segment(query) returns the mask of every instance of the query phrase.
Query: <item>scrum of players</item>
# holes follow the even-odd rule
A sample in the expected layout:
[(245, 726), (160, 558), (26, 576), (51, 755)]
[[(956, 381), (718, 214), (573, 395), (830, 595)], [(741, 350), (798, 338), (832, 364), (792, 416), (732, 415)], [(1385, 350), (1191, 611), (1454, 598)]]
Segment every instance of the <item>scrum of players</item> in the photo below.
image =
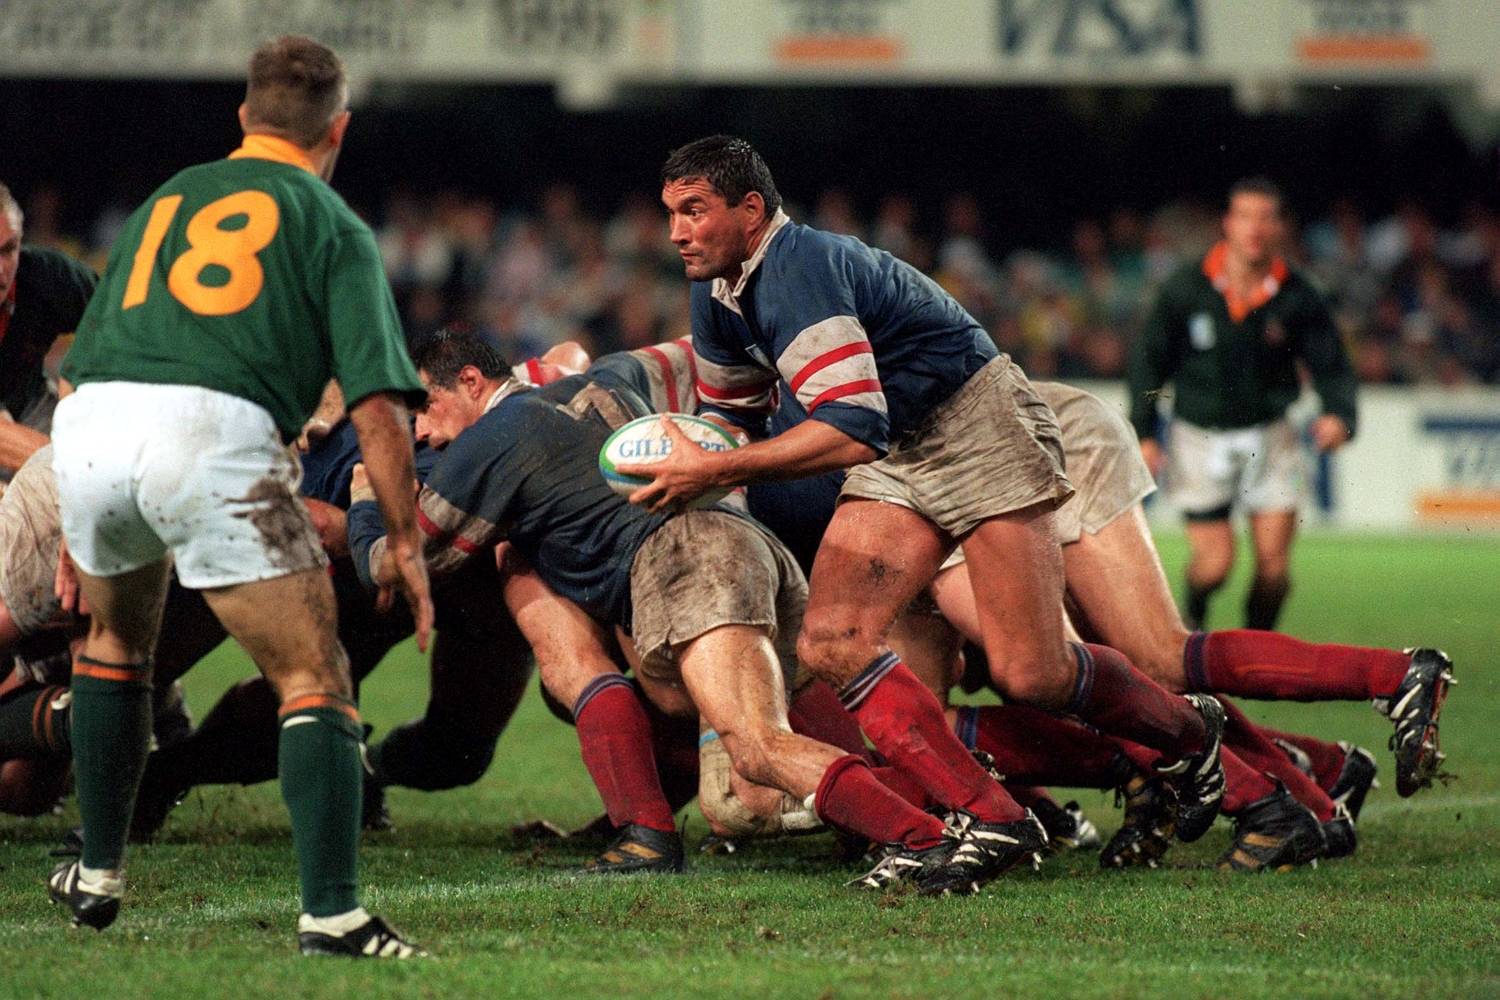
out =
[[(967, 894), (1054, 851), (1098, 849), (1103, 868), (1156, 867), (1175, 842), (1198, 840), (1221, 813), (1234, 821), (1233, 841), (1216, 865), (1234, 871), (1280, 870), (1355, 854), (1357, 819), (1378, 767), (1367, 749), (1254, 724), (1230, 699), (1369, 700), (1392, 721), (1396, 790), (1405, 797), (1443, 777), (1437, 722), (1453, 669), (1442, 652), (1312, 644), (1267, 631), (1191, 632), (1182, 622), (1148, 532), (1141, 502), (1155, 489), (1132, 427), (1096, 397), (1066, 385), (1030, 381), (940, 287), (886, 253), (789, 221), (765, 163), (744, 141), (715, 135), (673, 151), (662, 173), (662, 196), (692, 289), (693, 338), (592, 360), (571, 343), (512, 369), (475, 333), (449, 328), (412, 346), (412, 362), (428, 395), (415, 409), (417, 519), (436, 612), (429, 701), (423, 715), (376, 738), (365, 729), (362, 824), (388, 826), (382, 789), (392, 785), (437, 792), (479, 781), (535, 670), (550, 710), (573, 728), (606, 814), (572, 834), (538, 821), (526, 832), (598, 845), (579, 877), (684, 871), (687, 858), (676, 815), (695, 798), (711, 832), (702, 849), (729, 853), (749, 840), (832, 831), (846, 860), (869, 868), (849, 885), (879, 892), (909, 884), (924, 895)], [(0, 685), (0, 810), (28, 816), (50, 812), (69, 789), (73, 752), (69, 678), (88, 630), (88, 608), (70, 584), (52, 449), (41, 436), (0, 500), (0, 641), (16, 668)], [(278, 777), (278, 694), (264, 677), (235, 684), (194, 727), (175, 681), (227, 636), (201, 593), (173, 581), (165, 594), (150, 710), (153, 740), (130, 815), (130, 842), (150, 842), (192, 787)], [(300, 437), (302, 506), (327, 554), (354, 696), (389, 649), (419, 630), (419, 615), (381, 599), (395, 579), (386, 520), (336, 382)], [(656, 465), (620, 468), (642, 484), (627, 498), (603, 480), (597, 456), (610, 433), (636, 417), (671, 413), (703, 415), (736, 435), (742, 446), (710, 455), (665, 421), (673, 453)], [(1126, 808), (1107, 843), (1075, 803), (1058, 804), (1047, 786), (1115, 788)], [(348, 953), (399, 957), (421, 953), (391, 933)], [(52, 895), (91, 923), (75, 874)], [(995, 691), (1001, 704), (954, 706), (952, 689)], [(19, 243), (21, 212), (0, 187), (0, 212)], [(89, 288), (45, 336), (72, 330)], [(729, 487), (725, 500), (687, 506), (707, 491)], [(64, 849), (82, 851), (88, 818)]]

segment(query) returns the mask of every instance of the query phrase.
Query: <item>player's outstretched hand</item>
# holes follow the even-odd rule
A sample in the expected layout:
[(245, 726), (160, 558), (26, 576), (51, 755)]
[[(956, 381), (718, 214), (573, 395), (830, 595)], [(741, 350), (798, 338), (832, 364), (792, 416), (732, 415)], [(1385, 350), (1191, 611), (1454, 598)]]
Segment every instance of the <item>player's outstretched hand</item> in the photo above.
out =
[(690, 438), (668, 416), (661, 416), (660, 423), (673, 444), (671, 452), (659, 461), (647, 464), (616, 465), (618, 474), (653, 480), (650, 484), (642, 487), (629, 495), (630, 502), (642, 505), (653, 513), (677, 512), (713, 487), (724, 485), (718, 477), (719, 466), (712, 454)]
[(390, 538), (376, 575), (378, 585), (377, 610), (387, 611), (392, 607), (395, 593), (399, 589), (412, 611), (418, 648), (425, 653), (428, 646), (435, 614), (425, 560), (422, 556), (420, 546), (414, 545), (397, 546)]

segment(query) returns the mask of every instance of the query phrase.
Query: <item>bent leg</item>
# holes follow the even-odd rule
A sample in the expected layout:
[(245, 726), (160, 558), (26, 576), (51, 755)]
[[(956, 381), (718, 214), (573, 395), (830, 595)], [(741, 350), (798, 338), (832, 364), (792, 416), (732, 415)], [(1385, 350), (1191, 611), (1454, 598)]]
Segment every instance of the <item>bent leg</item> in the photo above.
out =
[(847, 500), (838, 507), (816, 556), (798, 653), (801, 664), (834, 688), (879, 751), (947, 808), (966, 811), (986, 822), (1010, 822), (1026, 815), (956, 739), (943, 716), (942, 705), (891, 650), (886, 637), (896, 616), (928, 585), (951, 547), (951, 541), (931, 522), (903, 506), (864, 500)]
[(817, 814), (829, 823), (884, 843), (920, 849), (936, 845), (943, 836), (943, 823), (906, 802), (875, 779), (862, 758), (792, 732), (785, 712), (786, 695), (771, 640), (763, 629), (746, 625), (722, 625), (686, 643), (676, 654), (684, 682), (708, 725), (718, 732), (738, 774), (750, 783), (773, 787), (805, 801), (811, 799)]
[(1137, 505), (1093, 535), (1084, 531), (1077, 542), (1062, 547), (1067, 591), (1086, 620), (1088, 629), (1099, 643), (1117, 649), (1152, 680), (1176, 694), (1189, 690), (1184, 672), (1182, 652), (1189, 633), (1183, 623), (1141, 507)]

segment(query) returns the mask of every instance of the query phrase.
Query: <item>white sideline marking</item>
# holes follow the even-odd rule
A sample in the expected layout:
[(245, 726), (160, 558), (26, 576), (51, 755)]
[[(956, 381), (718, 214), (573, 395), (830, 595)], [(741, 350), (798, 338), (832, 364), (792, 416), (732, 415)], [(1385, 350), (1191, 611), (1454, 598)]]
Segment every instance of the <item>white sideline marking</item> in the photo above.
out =
[(1382, 816), (1414, 811), (1419, 812), (1434, 812), (1468, 808), (1482, 808), (1500, 805), (1500, 794), (1433, 798), (1422, 798), (1380, 803), (1368, 803), (1361, 812), (1361, 819), (1371, 815)]

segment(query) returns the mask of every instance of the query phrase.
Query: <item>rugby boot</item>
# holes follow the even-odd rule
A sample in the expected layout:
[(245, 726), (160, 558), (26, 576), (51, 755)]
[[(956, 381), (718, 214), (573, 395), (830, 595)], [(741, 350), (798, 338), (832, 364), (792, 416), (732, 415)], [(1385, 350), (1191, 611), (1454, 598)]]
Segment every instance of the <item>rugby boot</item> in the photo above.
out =
[(919, 849), (900, 847), (891, 848), (867, 874), (845, 884), (849, 887), (879, 891), (887, 889), (901, 883), (917, 882), (947, 863), (957, 846), (957, 839), (948, 830), (941, 842), (929, 848)]
[(1122, 824), (1101, 851), (1100, 862), (1102, 868), (1158, 867), (1160, 860), (1174, 842), (1175, 816), (1175, 802), (1162, 777), (1136, 774), (1117, 793), (1117, 804), (1120, 797), (1124, 797), (1124, 815)]
[(1327, 859), (1335, 859), (1351, 856), (1356, 852), (1357, 844), (1355, 821), (1350, 811), (1343, 804), (1336, 804), (1334, 816), (1322, 824), (1327, 843), (1327, 850), (1323, 856)]
[(600, 855), (577, 870), (577, 874), (613, 874), (643, 872), (678, 873), (685, 871), (684, 845), (681, 836), (675, 831), (662, 831), (639, 824), (627, 824), (612, 843)]
[(1270, 741), (1284, 753), (1296, 768), (1310, 777), (1314, 777), (1314, 765), (1310, 755), (1295, 744), (1287, 740), (1279, 738), (1274, 738)]
[(1225, 724), (1225, 711), (1215, 698), (1202, 694), (1189, 694), (1184, 696), (1198, 710), (1204, 721), (1205, 731), (1203, 746), (1197, 752), (1162, 770), (1176, 796), (1175, 836), (1185, 843), (1194, 842), (1207, 832), (1217, 816), (1226, 786), (1220, 751)]
[(81, 876), (81, 861), (74, 860), (61, 863), (53, 871), (48, 880), (48, 892), (51, 903), (68, 906), (74, 927), (88, 926), (100, 931), (111, 925), (117, 918), (124, 889), (123, 880), (117, 876), (105, 876), (93, 883), (85, 883)]
[(1338, 745), (1345, 757), (1339, 776), (1328, 794), (1335, 804), (1343, 806), (1353, 821), (1357, 819), (1367, 795), (1372, 787), (1378, 787), (1376, 776), (1378, 769), (1377, 763), (1370, 751), (1346, 741), (1339, 741)]
[(1396, 756), (1396, 788), (1400, 796), (1409, 797), (1422, 788), (1430, 786), (1434, 777), (1445, 781), (1449, 776), (1441, 770), (1445, 756), (1438, 748), (1438, 717), (1449, 687), (1454, 683), (1452, 662), (1443, 651), (1427, 648), (1403, 650), (1413, 655), (1411, 665), (1395, 693), (1388, 698), (1374, 699), (1373, 705), (1396, 725), (1389, 744)]
[(301, 953), (308, 956), (321, 955), (360, 958), (381, 958), (402, 960), (413, 958), (432, 958), (431, 953), (406, 941), (401, 932), (379, 917), (366, 914), (362, 911), (355, 911), (364, 916), (364, 920), (348, 931), (331, 930), (325, 926), (328, 921), (319, 921), (307, 914), (300, 916), (298, 927), (298, 940)]
[(1039, 798), (1031, 807), (1047, 833), (1050, 850), (1055, 853), (1067, 851), (1095, 849), (1101, 846), (1102, 840), (1097, 827), (1084, 816), (1080, 804), (1076, 801), (1070, 801), (1061, 807), (1048, 798)]
[(1048, 837), (1045, 828), (1029, 808), (1024, 818), (1004, 823), (981, 822), (965, 813), (957, 813), (953, 826), (958, 836), (956, 845), (947, 861), (919, 877), (918, 890), (923, 896), (970, 895), (978, 892), (981, 887), (1027, 861), (1039, 865), (1042, 854), (1048, 851)]
[(1327, 852), (1328, 845), (1323, 825), (1309, 808), (1295, 799), (1278, 780), (1277, 787), (1271, 794), (1245, 807), (1236, 818), (1235, 841), (1215, 865), (1220, 871), (1287, 871), (1302, 864), (1313, 864)]

